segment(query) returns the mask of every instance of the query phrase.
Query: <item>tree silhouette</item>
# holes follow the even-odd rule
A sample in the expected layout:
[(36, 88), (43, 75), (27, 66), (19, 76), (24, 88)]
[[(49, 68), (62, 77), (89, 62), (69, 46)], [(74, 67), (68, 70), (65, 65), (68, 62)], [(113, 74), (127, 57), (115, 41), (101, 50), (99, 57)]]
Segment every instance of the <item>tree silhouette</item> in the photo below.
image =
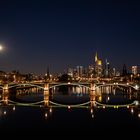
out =
[[(67, 74), (64, 74), (59, 77), (59, 82), (70, 82), (72, 78), (70, 78), (72, 77)], [(63, 94), (67, 94), (68, 92), (68, 86), (67, 85), (63, 85), (59, 87), (59, 91), (63, 93)]]
[(59, 77), (59, 82), (70, 82), (72, 78), (70, 78), (72, 77), (67, 74), (64, 74)]

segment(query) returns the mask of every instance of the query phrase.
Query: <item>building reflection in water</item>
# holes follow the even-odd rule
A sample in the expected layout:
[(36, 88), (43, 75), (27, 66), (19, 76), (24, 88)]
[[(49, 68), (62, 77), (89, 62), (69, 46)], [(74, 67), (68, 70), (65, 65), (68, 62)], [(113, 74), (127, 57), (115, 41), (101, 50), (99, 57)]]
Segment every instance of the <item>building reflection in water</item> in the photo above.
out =
[[(138, 93), (131, 90), (130, 89), (126, 90), (122, 90), (119, 88), (115, 88), (110, 86), (106, 87), (97, 88), (97, 90), (93, 91), (89, 91), (89, 89), (84, 87), (84, 88), (74, 86), (69, 89), (69, 92), (75, 94), (80, 94), (85, 95), (89, 94), (90, 98), (90, 105), (87, 107), (89, 111), (91, 118), (95, 118), (97, 110), (101, 109), (101, 107), (96, 106), (95, 101), (102, 103), (102, 102), (109, 103), (113, 100), (113, 97), (116, 101), (116, 97), (120, 99), (131, 101), (138, 100), (140, 103), (140, 97)], [(8, 116), (9, 112), (16, 112), (16, 107), (15, 105), (9, 106), (8, 105), (9, 91), (5, 89), (0, 96), (1, 98), (1, 99), (0, 116)], [(51, 115), (52, 117), (52, 112), (56, 110), (57, 109), (49, 104), (49, 99), (50, 93), (49, 95), (49, 90), (45, 90), (43, 91), (44, 101), (44, 115), (42, 115), (46, 118), (44, 119), (48, 119)], [(132, 115), (136, 115), (139, 119), (140, 117), (140, 110), (139, 106), (133, 106), (135, 107), (130, 107), (126, 108)], [(68, 106), (67, 110), (71, 109), (71, 110), (75, 108), (72, 108), (74, 107)], [(109, 112), (109, 110), (106, 106), (102, 106), (102, 109), (107, 109)], [(56, 88), (52, 90), (55, 94), (56, 91), (54, 90), (59, 90)], [(38, 90), (34, 88), (32, 91), (34, 91)], [(119, 108), (115, 108), (113, 109), (117, 109)], [(20, 92), (21, 94), (21, 89)], [(31, 93), (31, 90), (30, 91)]]
[(44, 90), (44, 106), (47, 107), (49, 106), (49, 90)]

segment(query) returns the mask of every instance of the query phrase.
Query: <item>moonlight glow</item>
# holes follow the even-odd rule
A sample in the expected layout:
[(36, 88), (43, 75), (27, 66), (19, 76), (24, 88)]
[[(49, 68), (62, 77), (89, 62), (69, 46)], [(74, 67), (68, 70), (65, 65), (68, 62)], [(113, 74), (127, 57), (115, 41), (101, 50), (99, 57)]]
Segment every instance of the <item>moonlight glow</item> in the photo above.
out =
[(0, 45), (0, 51), (4, 50), (3, 49), (2, 45)]

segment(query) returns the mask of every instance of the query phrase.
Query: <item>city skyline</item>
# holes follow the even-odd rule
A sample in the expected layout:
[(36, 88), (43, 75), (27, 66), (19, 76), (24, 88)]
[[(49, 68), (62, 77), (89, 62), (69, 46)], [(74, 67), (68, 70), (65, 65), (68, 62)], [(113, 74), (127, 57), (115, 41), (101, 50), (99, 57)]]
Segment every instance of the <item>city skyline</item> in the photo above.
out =
[(55, 1), (51, 2), (45, 1), (19, 1), (15, 0), (11, 2), (7, 0), (1, 2), (0, 14), (1, 16), (0, 29), (0, 43), (4, 48), (3, 52), (0, 53), (0, 70), (6, 71), (17, 70), (23, 72), (46, 73), (48, 65), (51, 72), (62, 72), (69, 67), (74, 67), (78, 65), (86, 66), (94, 64), (94, 56), (97, 51), (100, 57), (103, 62), (107, 58), (112, 66), (122, 69), (124, 63), (128, 68), (139, 64), (140, 55), (139, 57), (140, 48), (139, 33), (140, 32), (139, 25), (140, 22), (139, 17), (140, 12), (139, 8), (140, 4), (138, 1), (119, 1), (115, 2), (107, 1), (106, 2), (100, 1), (97, 2), (85, 1), (76, 2), (72, 1)]

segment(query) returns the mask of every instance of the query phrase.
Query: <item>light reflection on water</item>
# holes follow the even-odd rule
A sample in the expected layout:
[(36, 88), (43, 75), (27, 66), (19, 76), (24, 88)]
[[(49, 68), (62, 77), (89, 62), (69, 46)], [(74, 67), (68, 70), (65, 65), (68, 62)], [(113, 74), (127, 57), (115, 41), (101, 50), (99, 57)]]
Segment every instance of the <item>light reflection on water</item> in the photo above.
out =
[[(71, 128), (78, 129), (83, 128), (84, 131), (86, 128), (94, 130), (98, 129), (102, 127), (102, 129), (118, 127), (123, 127), (128, 129), (132, 127), (135, 128), (140, 128), (140, 110), (139, 106), (120, 108), (109, 108), (102, 106), (92, 107), (88, 106), (81, 108), (74, 108), (70, 106), (66, 108), (54, 107), (51, 106), (46, 108), (38, 106), (37, 107), (19, 106), (10, 105), (8, 106), (0, 106), (0, 128), (5, 129), (9, 128), (10, 129), (14, 128), (14, 129), (18, 130), (19, 128), (24, 129), (24, 128), (28, 129), (33, 128), (38, 130), (43, 129), (43, 130), (48, 129), (53, 130), (51, 129), (67, 128)], [(140, 101), (140, 97), (139, 93), (132, 93), (126, 92), (116, 89), (112, 89), (107, 88), (107, 93), (104, 87), (104, 89), (96, 91), (96, 98), (95, 98), (98, 102), (110, 104), (123, 104), (130, 103), (136, 100)], [(90, 99), (88, 90), (84, 89), (84, 93), (77, 88), (70, 88), (68, 93), (64, 92), (59, 92), (58, 89), (54, 90), (50, 96), (50, 100), (56, 101), (61, 103), (70, 104), (74, 104), (89, 101)], [(33, 92), (29, 91), (31, 92), (21, 95), (17, 95), (17, 98), (23, 101), (39, 101), (44, 99), (42, 90), (38, 93)]]
[[(105, 87), (100, 89), (100, 88), (96, 90), (95, 95), (96, 93), (96, 100), (103, 103), (113, 104), (114, 103), (120, 103), (124, 104), (128, 102), (128, 103), (133, 101), (136, 99), (140, 100), (140, 97), (138, 93), (132, 93), (120, 90), (115, 88), (109, 87)], [(85, 88), (82, 88), (76, 87), (75, 86), (73, 87), (68, 88), (68, 91), (63, 91), (65, 92), (59, 91), (59, 88), (56, 88), (56, 87), (50, 91), (50, 100), (55, 100), (59, 102), (70, 103), (76, 103), (80, 102), (89, 101), (90, 100), (89, 93), (89, 89)], [(21, 90), (17, 91), (17, 98), (24, 101), (40, 101), (44, 99), (43, 91), (35, 88), (32, 89), (28, 90), (27, 90), (22, 93)]]
[[(137, 108), (128, 108), (130, 109), (124, 108), (115, 109), (113, 108), (105, 108), (107, 109), (101, 108), (94, 109), (86, 108), (69, 108), (71, 109), (65, 108), (51, 108), (27, 107), (17, 106), (15, 110), (14, 111), (12, 106), (0, 108), (0, 128), (11, 130), (14, 129), (18, 131), (19, 128), (23, 131), (26, 127), (26, 130), (35, 129), (39, 130), (37, 131), (44, 130), (49, 130), (53, 131), (66, 128), (69, 129), (77, 129), (88, 130), (86, 129), (94, 130), (96, 133), (96, 130), (102, 128), (101, 133), (103, 129), (119, 128), (123, 127), (125, 129), (131, 129), (131, 127), (136, 129), (140, 128), (140, 110)], [(133, 109), (133, 114), (132, 112)]]

